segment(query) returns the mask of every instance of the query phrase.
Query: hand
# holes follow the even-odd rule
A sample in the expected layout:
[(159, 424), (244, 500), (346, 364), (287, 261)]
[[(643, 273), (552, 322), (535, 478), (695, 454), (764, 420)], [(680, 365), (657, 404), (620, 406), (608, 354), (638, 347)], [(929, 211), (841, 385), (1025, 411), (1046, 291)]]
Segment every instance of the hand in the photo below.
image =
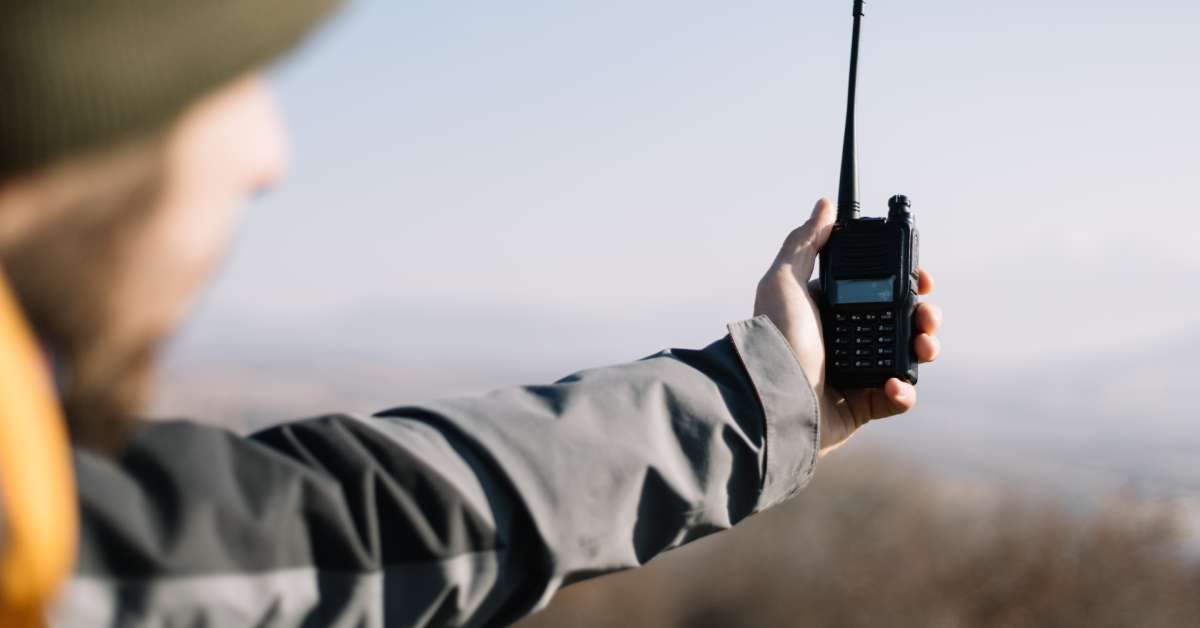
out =
[[(773, 264), (758, 284), (754, 315), (767, 315), (785, 336), (815, 392), (821, 409), (821, 432), (820, 455), (824, 455), (840, 446), (860, 427), (870, 421), (903, 413), (914, 407), (917, 398), (914, 386), (895, 378), (889, 379), (881, 389), (836, 390), (825, 383), (825, 356), (820, 313), (816, 297), (820, 287), (810, 281), (818, 253), (828, 240), (835, 218), (833, 206), (826, 198), (817, 202), (809, 221), (789, 234)], [(913, 347), (919, 362), (933, 362), (940, 351), (940, 344), (934, 334), (942, 321), (941, 309), (929, 303), (920, 303), (916, 310)], [(933, 289), (932, 277), (922, 268), (919, 272), (919, 294), (928, 295)]]

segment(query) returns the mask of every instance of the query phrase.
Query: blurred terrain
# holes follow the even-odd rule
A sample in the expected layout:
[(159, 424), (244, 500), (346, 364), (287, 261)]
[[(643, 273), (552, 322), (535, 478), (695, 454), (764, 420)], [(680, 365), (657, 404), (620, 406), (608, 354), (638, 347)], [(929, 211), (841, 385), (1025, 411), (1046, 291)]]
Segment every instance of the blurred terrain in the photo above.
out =
[(769, 626), (954, 628), (959, 627), (1014, 628), (1051, 626), (1108, 627), (1187, 627), (1200, 622), (1200, 566), (1179, 555), (1180, 534), (1170, 509), (1141, 505), (1131, 497), (1107, 499), (1100, 511), (1086, 516), (1068, 512), (1050, 502), (967, 482), (933, 478), (906, 464), (875, 452), (856, 451), (827, 459), (813, 484), (791, 503), (755, 517), (739, 527), (668, 554), (644, 568), (591, 581), (565, 589), (545, 611), (519, 624), (525, 628), (654, 626), (658, 627)]

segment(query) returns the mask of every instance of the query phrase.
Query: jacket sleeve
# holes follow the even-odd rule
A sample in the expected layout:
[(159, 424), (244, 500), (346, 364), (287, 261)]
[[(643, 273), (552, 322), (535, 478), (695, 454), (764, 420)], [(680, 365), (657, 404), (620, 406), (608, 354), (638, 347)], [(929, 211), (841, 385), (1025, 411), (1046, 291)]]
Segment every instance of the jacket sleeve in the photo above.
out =
[(80, 564), (49, 619), (53, 625), (366, 626), (478, 626), (510, 623), (541, 607), (563, 584), (640, 564), (673, 547), (725, 528), (800, 491), (813, 473), (818, 444), (818, 410), (814, 394), (781, 333), (761, 317), (730, 325), (730, 335), (701, 350), (668, 350), (633, 363), (579, 372), (556, 383), (392, 409), (369, 418), (338, 415), (285, 423), (248, 437), (189, 422), (159, 423), (142, 431), (118, 462), (77, 453), (83, 519)]

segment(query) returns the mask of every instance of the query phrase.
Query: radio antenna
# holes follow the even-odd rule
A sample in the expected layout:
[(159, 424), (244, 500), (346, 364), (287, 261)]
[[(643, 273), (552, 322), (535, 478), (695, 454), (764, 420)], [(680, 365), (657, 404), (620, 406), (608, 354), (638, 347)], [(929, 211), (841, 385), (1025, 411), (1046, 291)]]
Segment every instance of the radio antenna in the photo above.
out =
[(855, 103), (860, 32), (863, 13), (864, 0), (855, 0), (853, 12), (853, 31), (850, 62), (846, 120), (840, 178), (837, 222), (842, 223), (857, 219), (859, 215), (857, 149), (854, 129), (856, 108)]

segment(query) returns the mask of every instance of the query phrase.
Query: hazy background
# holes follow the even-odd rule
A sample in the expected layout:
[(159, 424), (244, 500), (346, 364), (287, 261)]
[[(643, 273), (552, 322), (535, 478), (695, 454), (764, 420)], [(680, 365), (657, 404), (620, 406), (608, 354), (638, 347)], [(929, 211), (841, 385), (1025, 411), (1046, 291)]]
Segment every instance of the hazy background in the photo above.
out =
[[(724, 323), (749, 316), (754, 285), (787, 231), (803, 221), (817, 196), (836, 194), (851, 1), (455, 2), (360, 0), (273, 75), (295, 142), (291, 179), (250, 208), (231, 258), (190, 327), (172, 348), (162, 411), (219, 418), (238, 425), (334, 409), (366, 411), (406, 401), (555, 378), (575, 369), (639, 357), (666, 346), (699, 346), (722, 335)], [(869, 426), (853, 447), (891, 452), (940, 477), (1006, 484), (1066, 504), (1092, 506), (1113, 493), (1133, 493), (1200, 514), (1200, 432), (1193, 395), (1200, 357), (1200, 157), (1199, 4), (1188, 2), (877, 1), (867, 4), (861, 65), (859, 130), (865, 212), (881, 214), (891, 193), (909, 194), (922, 232), (921, 262), (937, 277), (936, 300), (946, 311), (942, 359), (921, 371), (920, 407), (905, 418)]]

